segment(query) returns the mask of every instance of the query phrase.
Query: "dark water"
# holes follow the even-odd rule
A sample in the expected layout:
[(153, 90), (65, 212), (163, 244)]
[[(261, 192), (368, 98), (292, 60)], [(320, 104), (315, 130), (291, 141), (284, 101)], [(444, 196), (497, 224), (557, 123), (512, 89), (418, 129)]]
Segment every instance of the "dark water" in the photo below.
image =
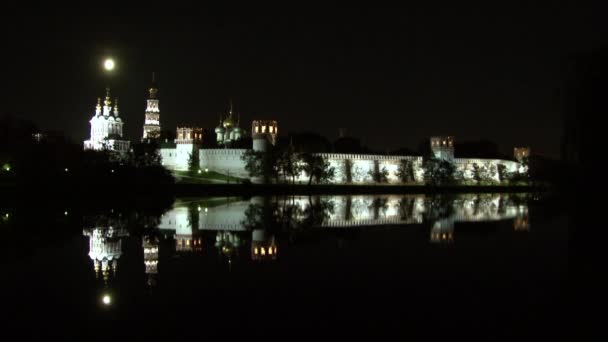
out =
[(202, 337), (212, 333), (229, 338), (249, 334), (275, 336), (280, 330), (312, 334), (329, 331), (346, 335), (357, 334), (362, 330), (378, 333), (395, 332), (407, 337), (416, 330), (430, 334), (461, 332), (466, 336), (484, 336), (490, 339), (559, 333), (566, 308), (566, 283), (568, 275), (568, 212), (560, 200), (529, 194), (471, 194), (443, 196), (307, 196), (263, 198), (210, 198), (178, 199), (169, 210), (158, 208), (135, 210), (80, 208), (76, 211), (56, 205), (46, 209), (25, 206), (0, 208), (0, 226), (3, 241), (1, 294), (3, 331), (15, 329), (23, 338), (51, 335), (109, 339), (187, 335)]

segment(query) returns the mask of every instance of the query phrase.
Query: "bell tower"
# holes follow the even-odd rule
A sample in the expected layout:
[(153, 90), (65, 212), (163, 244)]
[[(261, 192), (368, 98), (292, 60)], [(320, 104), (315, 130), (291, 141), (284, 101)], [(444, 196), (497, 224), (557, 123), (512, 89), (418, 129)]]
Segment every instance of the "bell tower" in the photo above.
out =
[(152, 84), (148, 91), (149, 95), (147, 101), (147, 106), (145, 114), (145, 119), (143, 132), (143, 136), (142, 140), (151, 139), (158, 139), (160, 136), (160, 118), (159, 101), (157, 97), (158, 89), (156, 85), (155, 74), (156, 73), (152, 73)]

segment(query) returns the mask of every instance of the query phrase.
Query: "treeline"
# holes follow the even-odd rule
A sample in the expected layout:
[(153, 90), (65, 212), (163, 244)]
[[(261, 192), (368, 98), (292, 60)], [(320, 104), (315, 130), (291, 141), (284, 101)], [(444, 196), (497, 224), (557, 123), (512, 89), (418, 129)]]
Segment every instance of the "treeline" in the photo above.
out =
[[(305, 176), (307, 184), (322, 184), (338, 181), (348, 184), (359, 183), (363, 179), (363, 183), (388, 184), (389, 178), (397, 179), (400, 184), (444, 186), (449, 185), (480, 185), (484, 186), (499, 185), (530, 185), (528, 159), (522, 161), (525, 172), (509, 171), (504, 164), (483, 164), (471, 163), (470, 168), (470, 174), (465, 177), (464, 171), (457, 168), (454, 162), (427, 156), (423, 158), (422, 165), (418, 165), (412, 160), (402, 159), (392, 176), (389, 170), (376, 160), (370, 170), (362, 170), (354, 165), (352, 160), (346, 159), (340, 166), (333, 166), (324, 158), (320, 155), (308, 152), (297, 152), (293, 145), (269, 145), (266, 152), (248, 150), (242, 157), (250, 177), (259, 179), (265, 183), (286, 184), (293, 184), (300, 181), (301, 174)], [(339, 172), (341, 179), (336, 181)], [(336, 171), (336, 167), (342, 168)]]
[(74, 143), (59, 133), (53, 132), (40, 133), (36, 126), (26, 121), (3, 117), (0, 121), (0, 165), (3, 169), (0, 173), (0, 182), (20, 186), (51, 187), (62, 186), (70, 190), (92, 189), (94, 194), (96, 188), (101, 192), (114, 189), (117, 185), (125, 188), (141, 185), (169, 185), (174, 183), (173, 177), (162, 165), (157, 143), (153, 142), (133, 144), (130, 152), (121, 155), (110, 151), (84, 151), (81, 143)]

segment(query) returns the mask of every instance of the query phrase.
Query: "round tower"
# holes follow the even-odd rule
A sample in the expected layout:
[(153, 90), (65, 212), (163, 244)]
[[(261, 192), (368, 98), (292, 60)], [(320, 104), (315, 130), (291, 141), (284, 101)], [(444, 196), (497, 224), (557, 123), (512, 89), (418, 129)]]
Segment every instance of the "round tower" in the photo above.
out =
[(259, 152), (266, 152), (268, 148), (268, 144), (276, 145), (277, 136), (278, 132), (278, 128), (277, 121), (273, 120), (254, 120), (252, 123), (252, 132), (253, 150)]
[(452, 161), (454, 158), (454, 138), (451, 136), (436, 136), (430, 138), (431, 150), (435, 158), (443, 160)]

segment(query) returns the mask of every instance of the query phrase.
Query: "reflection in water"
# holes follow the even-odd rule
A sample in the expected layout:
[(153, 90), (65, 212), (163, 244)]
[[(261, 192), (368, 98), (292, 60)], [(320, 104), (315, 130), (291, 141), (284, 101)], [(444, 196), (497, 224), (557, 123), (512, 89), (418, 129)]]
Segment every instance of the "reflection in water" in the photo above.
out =
[(122, 254), (122, 238), (128, 235), (127, 230), (121, 225), (119, 226), (111, 226), (103, 227), (85, 228), (83, 234), (89, 237), (89, 256), (92, 260), (96, 277), (99, 278), (100, 272), (106, 285), (110, 280), (111, 276), (116, 276), (118, 268), (118, 260)]
[[(474, 222), (495, 221), (512, 219), (515, 231), (529, 231), (528, 208), (525, 195), (487, 194), (464, 194), (447, 196), (397, 195), (377, 196), (292, 196), (272, 198), (256, 197), (246, 200), (220, 198), (199, 200), (177, 201), (171, 209), (158, 218), (141, 218), (150, 224), (142, 235), (143, 263), (147, 286), (153, 287), (157, 284), (159, 257), (159, 249), (163, 244), (159, 237), (168, 240), (174, 240), (175, 253), (202, 253), (204, 244), (215, 250), (231, 270), (233, 261), (240, 257), (239, 249), (250, 246), (248, 259), (253, 262), (276, 261), (278, 257), (278, 241), (292, 241), (293, 236), (312, 231), (323, 231), (391, 226), (404, 228), (408, 225), (428, 225), (430, 229), (430, 243), (454, 244), (455, 238), (455, 225), (459, 222)], [(116, 276), (122, 251), (122, 240), (129, 235), (124, 220), (104, 216), (93, 219), (92, 228), (86, 227), (83, 234), (89, 238), (89, 256), (93, 262), (93, 268), (98, 279), (102, 277), (104, 289), (100, 297), (103, 304), (107, 306), (111, 305), (113, 298), (109, 290), (112, 278)]]
[(258, 261), (269, 260), (276, 260), (277, 256), (277, 248), (274, 235), (267, 234), (265, 230), (261, 229), (256, 229), (252, 231), (251, 256), (252, 260)]
[(83, 234), (89, 238), (89, 251), (88, 255), (93, 262), (93, 266), (96, 278), (100, 279), (100, 273), (103, 280), (103, 289), (100, 296), (101, 302), (104, 306), (109, 306), (113, 303), (110, 289), (112, 280), (117, 276), (118, 268), (118, 261), (122, 254), (122, 239), (129, 235), (125, 226), (119, 219), (104, 216), (95, 219), (95, 226), (91, 228), (85, 228)]
[(147, 282), (148, 286), (152, 287), (156, 285), (156, 276), (158, 273), (159, 244), (158, 238), (155, 235), (147, 234), (142, 237), (143, 242), (142, 243), (144, 260), (145, 272), (147, 276)]

